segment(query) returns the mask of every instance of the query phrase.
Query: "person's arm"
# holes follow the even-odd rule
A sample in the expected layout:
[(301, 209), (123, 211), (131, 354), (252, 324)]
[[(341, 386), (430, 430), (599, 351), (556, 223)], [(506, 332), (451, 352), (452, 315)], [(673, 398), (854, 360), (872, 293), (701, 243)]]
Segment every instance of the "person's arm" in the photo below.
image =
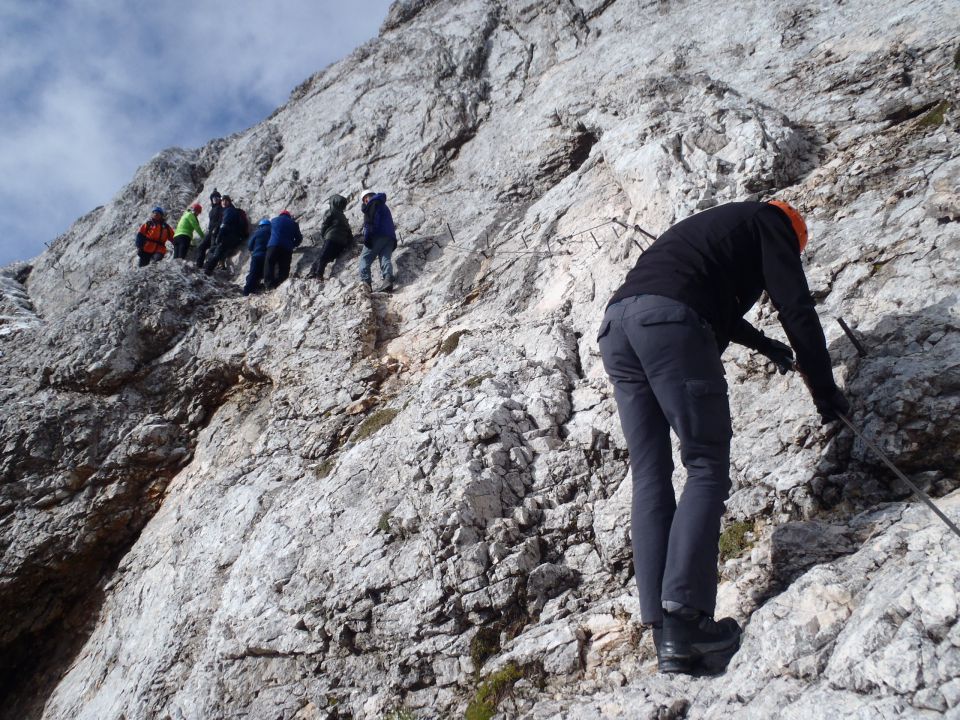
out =
[(192, 227), (191, 238), (194, 231), (196, 232), (202, 240), (204, 237), (204, 233), (197, 217), (191, 212), (191, 223)]
[(761, 238), (762, 258), (762, 269), (768, 294), (779, 313), (779, 319), (796, 354), (799, 367), (807, 378), (814, 399), (830, 396), (837, 388), (833, 378), (831, 363), (822, 327), (818, 318), (802, 266), (797, 241), (788, 224), (776, 215), (780, 212), (772, 206), (756, 213), (755, 220)]

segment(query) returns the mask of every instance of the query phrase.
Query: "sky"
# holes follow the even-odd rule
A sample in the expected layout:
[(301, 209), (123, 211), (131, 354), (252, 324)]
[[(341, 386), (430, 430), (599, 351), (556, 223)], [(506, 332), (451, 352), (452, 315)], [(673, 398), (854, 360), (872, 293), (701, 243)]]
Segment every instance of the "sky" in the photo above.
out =
[(254, 125), (276, 109), (302, 81), (375, 36), (392, 0), (234, 0), (230, 2), (187, 0), (0, 0), (0, 215), (4, 229), (0, 236), (0, 266), (35, 256), (82, 215), (107, 202), (132, 179), (136, 169), (162, 149), (173, 146), (191, 148)]

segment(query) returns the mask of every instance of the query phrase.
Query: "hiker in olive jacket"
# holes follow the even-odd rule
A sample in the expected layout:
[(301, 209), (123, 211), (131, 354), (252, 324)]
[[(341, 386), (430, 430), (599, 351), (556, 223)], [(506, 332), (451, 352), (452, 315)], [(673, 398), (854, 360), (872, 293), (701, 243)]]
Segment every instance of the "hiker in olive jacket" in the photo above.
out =
[(323, 242), (320, 256), (311, 269), (310, 275), (323, 280), (324, 273), (327, 265), (335, 260), (353, 241), (353, 234), (348, 220), (344, 212), (347, 204), (347, 199), (341, 195), (335, 194), (328, 199), (328, 207), (323, 217), (320, 232)]
[[(732, 426), (721, 354), (731, 341), (758, 350), (785, 373), (794, 367), (793, 350), (824, 423), (848, 412), (849, 405), (836, 385), (823, 333), (799, 257), (808, 239), (803, 218), (785, 202), (733, 202), (712, 208), (673, 225), (642, 254), (608, 304), (597, 338), (604, 366), (612, 382), (620, 420), (629, 451), (633, 486), (631, 535), (642, 622), (652, 627), (661, 672), (721, 670), (739, 646), (741, 629), (734, 619), (713, 620), (716, 601), (718, 542), (721, 518), (731, 483), (729, 473)], [(767, 337), (742, 317), (767, 292), (791, 346)], [(671, 429), (677, 435), (687, 478), (678, 502), (672, 483)]]
[(202, 211), (202, 207), (198, 204), (194, 204), (184, 212), (177, 224), (173, 240), (175, 259), (186, 259), (187, 253), (193, 240), (194, 234), (198, 234), (201, 240), (205, 237), (199, 223), (198, 216)]

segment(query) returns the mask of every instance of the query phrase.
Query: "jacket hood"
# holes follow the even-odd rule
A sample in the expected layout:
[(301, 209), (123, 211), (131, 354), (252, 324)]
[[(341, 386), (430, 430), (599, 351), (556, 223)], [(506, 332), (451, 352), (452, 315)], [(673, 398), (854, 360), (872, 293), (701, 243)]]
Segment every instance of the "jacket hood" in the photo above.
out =
[(328, 203), (330, 208), (334, 210), (343, 211), (346, 207), (348, 202), (346, 198), (340, 195), (336, 194), (328, 198)]
[[(362, 207), (367, 207), (372, 205), (375, 203), (385, 203), (387, 197), (385, 193), (375, 193), (370, 199), (367, 204)], [(362, 203), (362, 197), (361, 199), (361, 205)]]

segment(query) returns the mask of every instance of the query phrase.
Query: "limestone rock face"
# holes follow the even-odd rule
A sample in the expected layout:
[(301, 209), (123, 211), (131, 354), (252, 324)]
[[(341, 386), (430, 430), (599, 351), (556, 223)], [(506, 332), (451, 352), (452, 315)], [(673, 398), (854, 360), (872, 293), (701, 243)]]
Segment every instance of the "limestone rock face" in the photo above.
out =
[[(935, 717), (960, 705), (957, 607), (959, 543), (849, 431), (822, 427), (799, 377), (775, 375), (751, 352), (733, 346), (725, 354), (735, 428), (726, 534), (739, 546), (720, 562), (719, 611), (746, 623), (745, 642), (724, 677), (658, 677), (649, 633), (640, 625), (629, 548), (630, 481), (625, 444), (594, 339), (604, 305), (650, 239), (684, 216), (724, 201), (781, 197), (803, 210), (812, 234), (804, 261), (841, 385), (853, 400), (853, 420), (956, 520), (960, 424), (960, 217), (955, 3), (909, 0), (893, 8), (864, 0), (804, 5), (525, 0), (410, 0), (394, 3), (378, 38), (307, 80), (263, 123), (198, 150), (167, 150), (150, 160), (108, 206), (91, 211), (35, 261), (0, 270), (0, 683), (6, 699), (0, 718), (427, 718), (461, 716), (466, 708), (522, 718)], [(210, 278), (174, 259), (136, 269), (133, 236), (152, 206), (163, 203), (172, 215), (217, 187), (254, 220), (290, 208), (307, 238), (287, 283), (268, 295), (240, 296), (246, 252)], [(361, 187), (385, 191), (400, 231), (394, 294), (366, 293), (356, 282), (357, 245), (321, 281), (308, 277), (327, 196), (343, 194), (356, 230)], [(747, 319), (782, 339), (774, 308), (764, 300)], [(851, 324), (868, 353), (862, 358), (834, 320)]]

